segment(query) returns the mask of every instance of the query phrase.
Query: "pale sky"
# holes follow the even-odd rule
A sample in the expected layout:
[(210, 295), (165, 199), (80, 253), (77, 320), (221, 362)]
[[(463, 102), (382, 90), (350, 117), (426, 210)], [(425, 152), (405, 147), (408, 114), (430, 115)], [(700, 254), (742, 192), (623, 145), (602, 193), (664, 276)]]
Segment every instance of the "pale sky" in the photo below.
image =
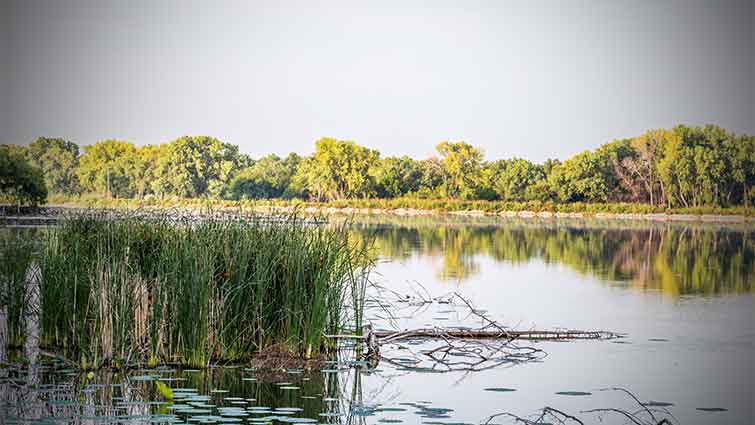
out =
[(428, 157), (441, 140), (463, 140), (483, 148), (488, 159), (517, 156), (539, 161), (553, 157), (562, 159), (616, 138), (635, 136), (650, 128), (716, 123), (738, 133), (755, 133), (754, 1), (741, 1), (425, 1), (238, 1), (3, 1), (0, 16), (2, 71), (0, 85), (0, 143), (28, 144), (38, 136), (60, 136), (83, 145), (112, 137), (140, 144), (163, 143), (182, 135), (213, 135), (256, 157), (269, 153), (312, 153), (315, 139), (326, 136), (350, 140), (381, 151), (383, 156), (405, 154), (418, 158)]

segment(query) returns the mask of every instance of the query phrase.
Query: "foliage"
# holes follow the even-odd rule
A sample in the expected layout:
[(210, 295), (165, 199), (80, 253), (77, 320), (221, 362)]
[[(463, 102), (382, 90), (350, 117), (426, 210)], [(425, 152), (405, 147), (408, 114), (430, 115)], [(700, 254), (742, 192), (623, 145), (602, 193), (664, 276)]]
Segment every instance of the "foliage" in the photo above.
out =
[(313, 156), (302, 162), (297, 172), (296, 180), (299, 187), (305, 188), (310, 195), (316, 199), (339, 199), (361, 197), (369, 197), (375, 193), (373, 181), (369, 174), (369, 170), (377, 161), (379, 157), (379, 152), (358, 145), (351, 141), (342, 141), (331, 138), (322, 138), (316, 142), (316, 150)]
[(130, 197), (134, 195), (132, 180), (133, 170), (138, 160), (137, 149), (132, 143), (118, 140), (105, 140), (85, 147), (84, 152), (79, 161), (79, 166), (76, 173), (82, 188), (88, 191), (101, 193), (117, 197)]
[(730, 205), (734, 203), (750, 203), (749, 191), (755, 182), (752, 169), (755, 162), (752, 136), (743, 136), (737, 137), (716, 126), (711, 126), (691, 128), (678, 125), (673, 131), (673, 136), (664, 145), (664, 156), (658, 163), (658, 170), (665, 186), (666, 196), (669, 206), (698, 207), (705, 205)]
[(486, 168), (491, 174), (491, 179), (490, 184), (497, 195), (497, 198), (506, 201), (522, 201), (538, 199), (538, 193), (534, 190), (539, 182), (544, 180), (546, 176), (543, 167), (523, 159), (514, 158), (510, 160), (500, 160), (489, 164)]
[(269, 154), (255, 162), (232, 145), (207, 136), (183, 137), (167, 144), (137, 147), (127, 142), (108, 140), (86, 147), (76, 166), (76, 144), (58, 139), (40, 138), (27, 148), (12, 146), (13, 155), (28, 157), (43, 169), (51, 191), (57, 195), (109, 194), (119, 198), (180, 198), (269, 199), (278, 198), (336, 202), (351, 199), (408, 197), (431, 200), (529, 202), (565, 204), (582, 203), (640, 203), (663, 209), (751, 206), (755, 198), (755, 137), (748, 135), (736, 135), (714, 125), (701, 127), (678, 126), (672, 129), (652, 129), (636, 137), (612, 141), (592, 150), (581, 152), (562, 162), (551, 159), (539, 164), (518, 158), (485, 161), (481, 150), (464, 142), (443, 142), (436, 146), (439, 156), (418, 160), (405, 156), (380, 158), (380, 153), (351, 141), (323, 138), (316, 142), (314, 154), (304, 158), (292, 153), (284, 159)]
[(418, 186), (417, 195), (424, 198), (442, 197), (441, 191), (445, 177), (445, 173), (442, 161), (436, 157), (423, 160), (417, 162), (420, 170), (420, 181)]
[(377, 193), (379, 197), (387, 198), (398, 197), (415, 192), (419, 189), (422, 182), (423, 172), (421, 164), (407, 156), (400, 157), (388, 157), (383, 159), (376, 163), (371, 172), (373, 178), (377, 188)]
[(293, 153), (284, 160), (275, 155), (269, 155), (260, 159), (251, 166), (240, 171), (231, 181), (229, 185), (229, 197), (233, 199), (262, 199), (288, 197), (291, 195), (289, 188), (292, 179), (301, 160), (299, 156)]
[(221, 197), (233, 175), (239, 168), (246, 165), (243, 156), (239, 154), (238, 146), (222, 142), (212, 137), (204, 136), (185, 136), (177, 139), (163, 147), (158, 159), (152, 190), (157, 194), (162, 195), (168, 194), (183, 197), (201, 197), (206, 196)]
[(164, 151), (164, 146), (146, 145), (137, 148), (136, 157), (133, 164), (130, 175), (130, 187), (137, 198), (141, 198), (152, 192), (152, 185), (157, 177), (157, 166), (160, 156)]
[(602, 169), (603, 165), (598, 154), (590, 151), (584, 151), (567, 160), (562, 164), (555, 167), (549, 177), (549, 186), (560, 202), (604, 202), (608, 200), (609, 189), (603, 177)]
[(35, 241), (39, 228), (25, 228), (21, 229), (0, 229), (0, 311), (6, 314), (9, 339), (5, 342), (9, 345), (21, 346), (25, 330), (25, 322), (24, 317), (29, 310), (26, 301), (26, 290), (24, 286), (27, 269), (32, 262), (35, 249)]
[(437, 145), (436, 149), (442, 158), (443, 168), (445, 172), (444, 185), (445, 193), (448, 197), (455, 198), (469, 199), (474, 197), (476, 184), (480, 177), (481, 165), (483, 158), (482, 150), (474, 147), (462, 141), (454, 143), (445, 141)]
[[(250, 358), (254, 353), (272, 346), (284, 347), (293, 353), (307, 358), (330, 352), (334, 346), (323, 335), (355, 330), (359, 326), (363, 287), (370, 265), (365, 246), (352, 241), (341, 227), (314, 226), (294, 216), (213, 218), (196, 221), (166, 216), (113, 216), (109, 211), (70, 218), (41, 237), (36, 258), (43, 275), (41, 290), (41, 344), (61, 349), (87, 367), (134, 361), (144, 364), (150, 358), (203, 367), (211, 361), (237, 361)], [(22, 267), (0, 267), (0, 282), (9, 282), (11, 293), (23, 293)], [(0, 244), (0, 259), (15, 256), (20, 246), (11, 241)], [(11, 312), (19, 312), (20, 301), (11, 298)], [(27, 254), (22, 263), (28, 264), (31, 260)]]
[(79, 160), (79, 147), (75, 143), (59, 138), (52, 138), (40, 137), (28, 146), (28, 159), (32, 165), (42, 170), (47, 188), (51, 193), (74, 194), (79, 192), (79, 185), (76, 173)]
[(23, 156), (23, 150), (7, 145), (0, 145), (0, 200), (20, 205), (35, 205), (44, 203), (47, 197), (47, 190), (42, 171), (37, 168), (32, 166)]

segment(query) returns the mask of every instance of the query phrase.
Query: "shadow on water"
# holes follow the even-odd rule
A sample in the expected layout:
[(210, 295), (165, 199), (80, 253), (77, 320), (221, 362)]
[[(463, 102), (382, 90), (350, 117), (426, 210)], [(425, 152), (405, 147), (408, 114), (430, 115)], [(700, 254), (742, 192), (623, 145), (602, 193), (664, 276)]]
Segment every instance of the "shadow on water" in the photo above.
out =
[(755, 230), (747, 225), (727, 226), (703, 224), (655, 223), (613, 223), (582, 221), (504, 220), (460, 220), (442, 221), (426, 218), (369, 217), (358, 219), (355, 233), (375, 238), (375, 251), (385, 259), (404, 260), (419, 256), (439, 258), (442, 265), (436, 270), (437, 277), (443, 280), (466, 281), (480, 271), (480, 256), (497, 262), (524, 263), (537, 260), (566, 266), (580, 273), (594, 275), (603, 280), (634, 288), (658, 290), (671, 296), (690, 295), (710, 295), (753, 292), (755, 285)]

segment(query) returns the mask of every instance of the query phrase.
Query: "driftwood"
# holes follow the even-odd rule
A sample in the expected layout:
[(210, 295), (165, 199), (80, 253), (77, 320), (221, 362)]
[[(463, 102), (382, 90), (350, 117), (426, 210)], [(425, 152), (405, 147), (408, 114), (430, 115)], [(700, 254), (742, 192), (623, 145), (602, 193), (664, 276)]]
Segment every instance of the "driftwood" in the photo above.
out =
[[(631, 392), (624, 388), (602, 388), (598, 391), (619, 391), (625, 393), (639, 406), (635, 409), (627, 410), (616, 407), (581, 410), (580, 414), (598, 415), (601, 423), (610, 415), (621, 417), (628, 423), (635, 425), (672, 425), (679, 422), (667, 408), (650, 408), (647, 403), (643, 403)], [(585, 425), (585, 421), (573, 414), (569, 414), (555, 408), (546, 406), (536, 414), (528, 418), (519, 416), (509, 412), (497, 413), (488, 417), (482, 424), (487, 425), (492, 425), (495, 418), (508, 418), (513, 423), (519, 423), (527, 425), (537, 425), (547, 423), (564, 425), (573, 424)]]
[(434, 338), (443, 335), (448, 337), (470, 339), (499, 339), (547, 341), (586, 340), (594, 340), (620, 338), (620, 335), (611, 332), (603, 331), (561, 330), (506, 330), (506, 332), (472, 329), (455, 328), (447, 329), (429, 328), (427, 329), (418, 329), (399, 332), (385, 331), (376, 331), (371, 334), (380, 339), (381, 343), (410, 338)]
[(389, 322), (397, 324), (395, 312), (405, 306), (426, 306), (434, 303), (447, 305), (466, 311), (469, 317), (478, 318), (482, 325), (478, 328), (458, 327), (442, 328), (438, 327), (400, 330), (375, 330), (370, 323), (363, 326), (361, 335), (327, 335), (328, 338), (357, 340), (364, 351), (360, 354), (374, 366), (381, 360), (403, 369), (437, 372), (464, 371), (480, 371), (504, 365), (508, 366), (541, 360), (548, 355), (538, 346), (519, 345), (519, 341), (547, 341), (602, 340), (620, 338), (620, 334), (599, 330), (575, 330), (565, 329), (543, 330), (534, 329), (524, 330), (511, 329), (488, 317), (484, 311), (477, 309), (466, 299), (457, 293), (442, 297), (431, 298), (425, 289), (426, 296), (418, 291), (415, 298), (393, 292), (398, 298), (397, 302), (387, 303), (380, 300), (371, 300), (386, 315)]

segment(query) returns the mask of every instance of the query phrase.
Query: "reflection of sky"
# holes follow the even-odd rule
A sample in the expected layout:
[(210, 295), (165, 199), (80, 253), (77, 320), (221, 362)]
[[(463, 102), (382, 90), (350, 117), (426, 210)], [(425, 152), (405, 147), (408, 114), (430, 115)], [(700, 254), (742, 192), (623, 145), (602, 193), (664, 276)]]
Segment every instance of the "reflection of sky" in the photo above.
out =
[[(408, 374), (394, 379), (385, 392), (403, 401), (431, 400), (434, 406), (455, 409), (452, 420), (476, 422), (488, 415), (505, 410), (526, 415), (546, 405), (572, 412), (597, 407), (632, 406), (623, 395), (593, 391), (600, 388), (619, 386), (629, 388), (642, 399), (676, 403), (672, 412), (683, 424), (707, 424), (718, 420), (728, 423), (748, 423), (752, 415), (752, 384), (755, 374), (750, 360), (755, 356), (754, 295), (750, 293), (713, 297), (689, 295), (668, 298), (666, 289), (603, 280), (600, 273), (582, 273), (569, 266), (534, 257), (522, 262), (497, 261), (485, 254), (470, 254), (465, 259), (475, 264), (475, 272), (460, 279), (437, 272), (444, 264), (443, 254), (423, 254), (421, 250), (402, 258), (380, 263), (375, 273), (379, 282), (401, 293), (408, 293), (417, 288), (409, 282), (419, 281), (433, 297), (459, 291), (500, 322), (518, 328), (553, 328), (602, 329), (628, 334), (628, 344), (601, 342), (544, 343), (539, 346), (549, 353), (543, 362), (493, 370), (475, 374)], [(448, 306), (431, 306), (420, 315), (402, 319), (399, 328), (408, 328), (458, 323), (456, 314), (442, 313)], [(589, 397), (555, 396), (557, 391), (587, 391), (595, 393)], [(695, 411), (699, 407), (725, 407), (729, 412), (713, 413)], [(514, 387), (517, 392), (501, 393), (484, 391), (488, 387)], [(366, 387), (382, 385), (382, 377), (366, 377)], [(664, 338), (669, 342), (651, 342), (650, 338)]]

